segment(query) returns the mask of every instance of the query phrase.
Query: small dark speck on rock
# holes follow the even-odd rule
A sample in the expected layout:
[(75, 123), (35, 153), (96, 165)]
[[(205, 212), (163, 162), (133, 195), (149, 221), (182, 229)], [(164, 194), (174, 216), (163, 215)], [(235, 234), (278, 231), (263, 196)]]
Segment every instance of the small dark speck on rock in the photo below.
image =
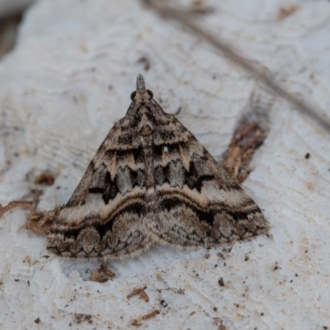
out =
[(39, 317), (33, 321), (36, 323), (37, 324), (41, 323), (40, 322), (40, 318)]
[(227, 259), (225, 257), (222, 253), (218, 253), (217, 255), (218, 257), (224, 259), (222, 260)]
[(149, 70), (151, 65), (149, 59), (147, 57), (143, 56), (138, 60), (138, 63), (142, 64), (144, 68), (145, 71), (148, 71)]
[(224, 281), (222, 277), (220, 277), (220, 280), (219, 278), (218, 282), (221, 287), (225, 286)]
[(305, 159), (309, 159), (310, 157), (310, 153), (306, 153), (305, 155)]
[(48, 171), (45, 171), (45, 172), (35, 177), (34, 182), (35, 184), (48, 186), (52, 186), (54, 183), (55, 179), (55, 175), (52, 173)]
[(90, 324), (92, 324), (93, 323), (92, 318), (92, 316), (88, 314), (75, 314), (75, 317), (77, 324), (81, 324), (82, 322), (86, 322)]
[(166, 307), (168, 306), (167, 302), (165, 300), (161, 300), (160, 302), (161, 306), (165, 308)]

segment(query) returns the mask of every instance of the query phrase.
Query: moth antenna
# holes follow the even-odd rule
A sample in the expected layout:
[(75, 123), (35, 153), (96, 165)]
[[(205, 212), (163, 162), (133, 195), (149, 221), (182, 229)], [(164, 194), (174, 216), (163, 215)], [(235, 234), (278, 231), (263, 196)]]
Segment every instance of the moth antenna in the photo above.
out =
[(140, 73), (137, 77), (136, 89), (141, 92), (146, 90), (145, 83), (143, 76)]

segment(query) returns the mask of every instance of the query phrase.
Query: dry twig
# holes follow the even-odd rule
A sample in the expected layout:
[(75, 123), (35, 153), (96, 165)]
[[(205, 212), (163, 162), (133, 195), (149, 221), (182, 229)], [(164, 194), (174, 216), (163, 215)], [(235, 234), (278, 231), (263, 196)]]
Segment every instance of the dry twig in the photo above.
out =
[(140, 288), (133, 290), (128, 296), (127, 294), (127, 299), (129, 299), (136, 295), (139, 295), (141, 299), (145, 300), (147, 303), (149, 300), (149, 298), (145, 291), (146, 288), (144, 287), (145, 288)]

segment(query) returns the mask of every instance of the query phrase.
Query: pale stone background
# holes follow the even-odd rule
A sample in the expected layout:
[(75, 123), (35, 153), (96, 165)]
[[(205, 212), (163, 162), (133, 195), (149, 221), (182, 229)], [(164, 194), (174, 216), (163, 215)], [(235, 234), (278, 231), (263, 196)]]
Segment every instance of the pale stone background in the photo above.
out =
[[(271, 226), (270, 235), (234, 245), (230, 253), (227, 247), (191, 252), (182, 252), (165, 247), (156, 247), (136, 259), (108, 263), (118, 276), (112, 281), (102, 284), (89, 281), (89, 273), (100, 263), (65, 260), (51, 254), (45, 247), (45, 238), (22, 228), (28, 211), (17, 209), (6, 214), (0, 221), (0, 329), (128, 329), (133, 320), (157, 308), (161, 313), (154, 318), (142, 322), (141, 329), (218, 329), (221, 323), (227, 329), (330, 329), (330, 223), (329, 219), (330, 187), (330, 134), (307, 117), (301, 115), (279, 98), (270, 113), (270, 134), (253, 161), (254, 170), (242, 186), (262, 209)], [(179, 118), (219, 160), (228, 143), (237, 121), (255, 86), (254, 79), (217, 54), (214, 49), (179, 26), (164, 22), (132, 0), (111, 1), (107, 0), (79, 1), (44, 0), (36, 3), (25, 13), (15, 49), (0, 62), (0, 202), (3, 206), (13, 200), (30, 199), (34, 176), (46, 170), (52, 170), (57, 176), (54, 185), (45, 189), (38, 208), (46, 211), (68, 200), (94, 153), (114, 122), (125, 115), (138, 72), (143, 74), (147, 84), (166, 111), (173, 113), (181, 106)], [(289, 89), (306, 97), (325, 117), (329, 118), (330, 92), (330, 1), (241, 0), (222, 1), (204, 1), (217, 10), (203, 19), (204, 26), (234, 43), (246, 57), (257, 61), (273, 72)], [(125, 297), (135, 288), (145, 286), (151, 301), (146, 302), (136, 297), (129, 300)], [(139, 60), (144, 57), (151, 61), (148, 71)], [(281, 10), (296, 8), (286, 17), (281, 17)], [(79, 314), (90, 315), (79, 324)], [(226, 286), (220, 288), (218, 281), (221, 276)], [(309, 151), (310, 159), (303, 157)]]

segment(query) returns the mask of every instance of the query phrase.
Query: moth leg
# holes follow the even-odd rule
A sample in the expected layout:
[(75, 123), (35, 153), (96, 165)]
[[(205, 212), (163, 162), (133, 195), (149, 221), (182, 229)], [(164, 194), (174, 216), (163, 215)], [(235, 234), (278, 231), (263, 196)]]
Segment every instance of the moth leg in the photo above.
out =
[(32, 231), (39, 234), (48, 235), (50, 231), (50, 229), (56, 217), (56, 209), (51, 211), (41, 212), (37, 213), (37, 212), (30, 214), (24, 227), (28, 230)]
[(35, 211), (39, 202), (39, 197), (43, 193), (39, 190), (34, 191), (34, 196), (33, 201), (13, 201), (8, 204), (9, 205), (3, 206), (0, 203), (0, 218), (7, 212), (13, 209), (18, 208), (28, 208), (30, 211), (26, 224), (23, 226), (27, 229), (35, 232), (41, 234), (47, 235), (49, 231), (49, 221), (51, 220), (53, 211), (41, 213)]
[(31, 209), (33, 202), (27, 201), (12, 201), (5, 206), (2, 206), (0, 203), (0, 218), (7, 212), (15, 208), (26, 208)]
[(34, 196), (32, 205), (30, 209), (30, 213), (28, 217), (27, 221), (24, 227), (29, 230), (39, 234), (48, 235), (48, 234), (53, 223), (56, 217), (56, 215), (60, 209), (60, 207), (55, 207), (54, 210), (42, 212), (38, 212), (36, 211), (42, 191), (38, 190), (34, 191)]

